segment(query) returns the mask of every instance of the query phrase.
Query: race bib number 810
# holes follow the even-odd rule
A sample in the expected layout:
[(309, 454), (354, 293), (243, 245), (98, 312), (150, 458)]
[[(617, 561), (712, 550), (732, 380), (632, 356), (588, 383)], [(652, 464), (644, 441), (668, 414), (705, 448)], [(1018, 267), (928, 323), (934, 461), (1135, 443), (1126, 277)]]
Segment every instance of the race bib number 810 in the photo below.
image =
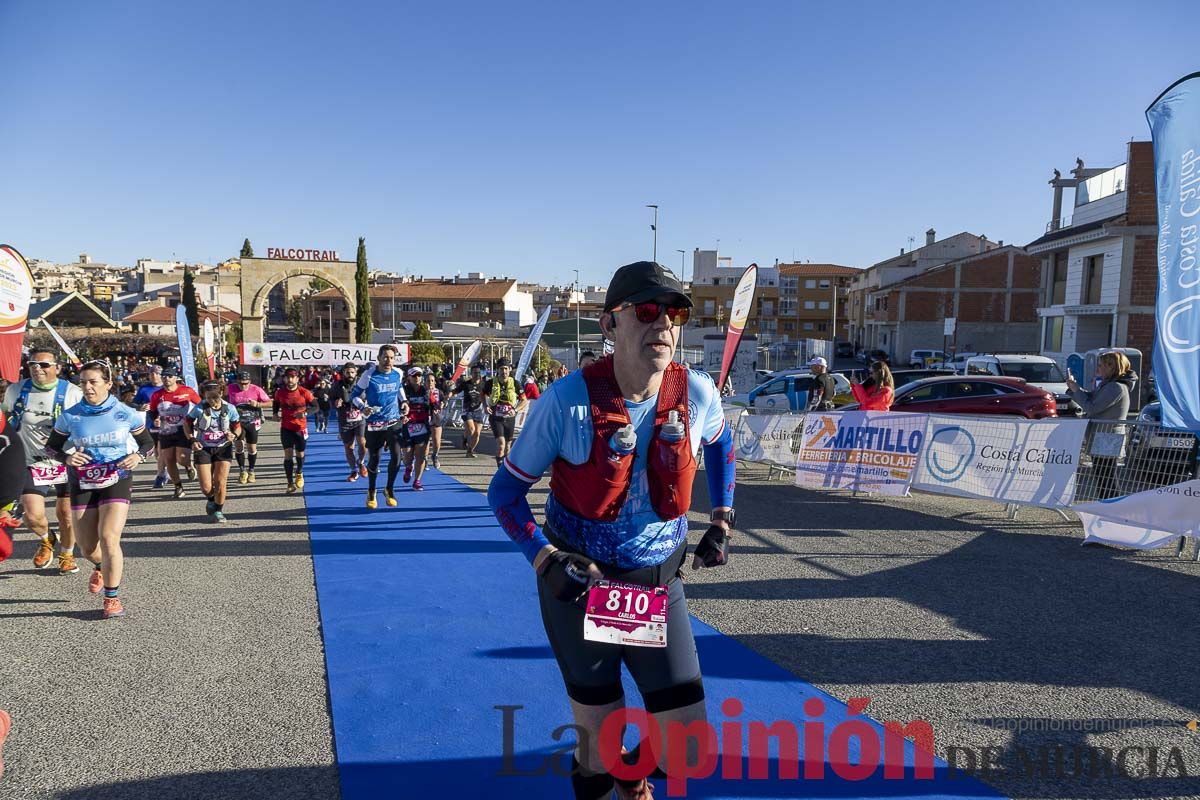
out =
[(584, 639), (615, 644), (666, 648), (668, 595), (666, 586), (650, 587), (604, 581), (600, 581), (589, 590), (584, 621)]

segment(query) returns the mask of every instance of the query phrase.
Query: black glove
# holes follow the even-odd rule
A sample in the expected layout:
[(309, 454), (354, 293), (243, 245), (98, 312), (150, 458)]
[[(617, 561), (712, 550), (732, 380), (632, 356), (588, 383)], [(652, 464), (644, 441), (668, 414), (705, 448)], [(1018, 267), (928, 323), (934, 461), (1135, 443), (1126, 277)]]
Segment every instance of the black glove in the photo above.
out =
[(583, 555), (555, 549), (547, 558), (542, 568), (541, 574), (554, 598), (564, 602), (575, 602), (589, 589), (589, 568), (594, 562)]
[(726, 528), (713, 523), (707, 530), (695, 549), (694, 553), (704, 567), (708, 568), (725, 565), (728, 560), (727, 550), (729, 534)]

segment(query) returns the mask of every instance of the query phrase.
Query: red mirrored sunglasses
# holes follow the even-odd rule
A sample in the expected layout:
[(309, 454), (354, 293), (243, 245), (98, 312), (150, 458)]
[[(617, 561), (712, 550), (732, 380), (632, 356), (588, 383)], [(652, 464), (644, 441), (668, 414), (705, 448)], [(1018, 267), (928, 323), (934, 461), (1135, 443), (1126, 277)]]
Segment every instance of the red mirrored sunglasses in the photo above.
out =
[(629, 303), (623, 304), (617, 307), (616, 311), (629, 307), (633, 307), (637, 320), (644, 324), (651, 324), (655, 322), (665, 313), (673, 326), (684, 326), (690, 318), (690, 306), (667, 304), (652, 301), (648, 301), (635, 304)]

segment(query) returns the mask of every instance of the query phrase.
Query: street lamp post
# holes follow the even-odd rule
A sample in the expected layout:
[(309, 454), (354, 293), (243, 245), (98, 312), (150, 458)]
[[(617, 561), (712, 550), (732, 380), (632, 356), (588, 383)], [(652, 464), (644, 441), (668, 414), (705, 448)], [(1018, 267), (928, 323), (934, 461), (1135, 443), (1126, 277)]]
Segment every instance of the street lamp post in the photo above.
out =
[(574, 269), (575, 277), (574, 289), (576, 305), (576, 334), (575, 345), (576, 367), (578, 370), (580, 358), (580, 315), (581, 311), (580, 307), (579, 286), (579, 269)]
[[(686, 291), (686, 280), (683, 279), (686, 271), (685, 262), (686, 251), (678, 248), (676, 251), (681, 254), (681, 274), (680, 279)], [(683, 330), (681, 327), (679, 334), (679, 338), (677, 352), (677, 358), (681, 363), (685, 361), (682, 355), (682, 348)]]
[(647, 204), (646, 207), (653, 209), (654, 219), (652, 224), (653, 238), (652, 261), (657, 262), (656, 254), (657, 238), (657, 222), (658, 204)]

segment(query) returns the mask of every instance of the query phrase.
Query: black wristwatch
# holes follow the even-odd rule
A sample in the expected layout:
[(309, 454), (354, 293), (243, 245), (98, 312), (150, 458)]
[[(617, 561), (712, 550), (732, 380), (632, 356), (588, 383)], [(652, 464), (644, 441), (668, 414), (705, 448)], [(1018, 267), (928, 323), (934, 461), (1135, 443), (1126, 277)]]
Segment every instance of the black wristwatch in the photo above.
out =
[(722, 521), (728, 524), (731, 528), (735, 526), (736, 513), (733, 508), (726, 510), (715, 510), (711, 512), (710, 520), (715, 523)]

